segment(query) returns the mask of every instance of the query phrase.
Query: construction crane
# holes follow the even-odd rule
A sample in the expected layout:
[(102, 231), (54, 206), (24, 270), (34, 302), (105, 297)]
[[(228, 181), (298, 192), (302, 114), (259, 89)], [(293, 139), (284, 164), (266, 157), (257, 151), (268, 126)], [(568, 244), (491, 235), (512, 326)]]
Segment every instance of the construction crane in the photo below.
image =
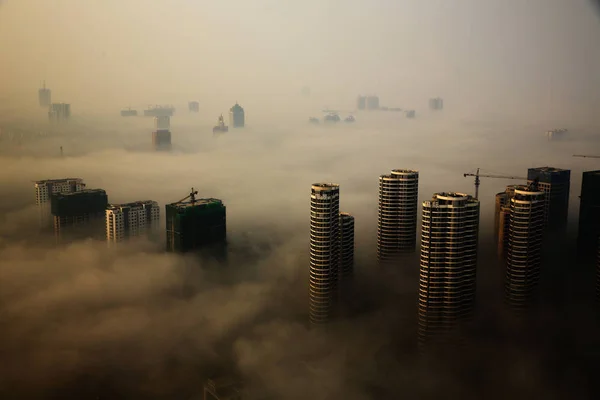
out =
[(475, 177), (474, 183), (475, 187), (475, 199), (478, 199), (478, 195), (480, 183), (480, 177), (492, 178), (507, 179), (527, 180), (527, 178), (514, 176), (497, 175), (489, 174), (480, 174), (480, 168), (477, 168), (477, 170), (475, 174), (471, 173), (463, 173), (464, 177), (473, 176)]
[(195, 196), (199, 193), (198, 192), (197, 190), (196, 192), (192, 186), (191, 190), (190, 194), (189, 194), (185, 197), (177, 202), (177, 203), (181, 203), (188, 199), (188, 198), (192, 199), (190, 201), (193, 206), (196, 200)]
[(600, 155), (573, 155), (573, 157), (592, 158), (600, 158)]

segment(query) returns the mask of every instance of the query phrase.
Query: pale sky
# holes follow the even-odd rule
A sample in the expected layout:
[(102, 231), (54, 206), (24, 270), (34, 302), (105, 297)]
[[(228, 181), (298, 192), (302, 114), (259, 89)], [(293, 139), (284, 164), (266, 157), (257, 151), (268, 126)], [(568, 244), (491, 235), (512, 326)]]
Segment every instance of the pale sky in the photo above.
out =
[(3, 68), (0, 77), (0, 89), (15, 96), (36, 90), (41, 80), (46, 79), (55, 99), (90, 104), (97, 102), (145, 102), (151, 99), (217, 93), (228, 96), (245, 96), (296, 93), (305, 85), (339, 99), (353, 97), (360, 93), (376, 93), (393, 103), (424, 98), (438, 94), (458, 100), (496, 98), (503, 103), (549, 101), (555, 109), (576, 104), (583, 107), (599, 101), (600, 71), (600, 21), (587, 0), (369, 0), (311, 0), (282, 2), (271, 0), (5, 0), (0, 7), (0, 46)]

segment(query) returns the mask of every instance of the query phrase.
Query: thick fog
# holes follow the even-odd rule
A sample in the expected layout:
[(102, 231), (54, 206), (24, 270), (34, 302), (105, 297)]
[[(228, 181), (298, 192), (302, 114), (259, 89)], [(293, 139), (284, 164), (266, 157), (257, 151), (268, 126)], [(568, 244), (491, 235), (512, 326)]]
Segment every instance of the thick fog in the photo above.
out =
[[(593, 306), (594, 271), (573, 262), (582, 171), (600, 169), (597, 159), (573, 158), (572, 154), (600, 154), (598, 81), (600, 20), (588, 1), (475, 2), (307, 1), (298, 6), (270, 1), (190, 2), (6, 0), (0, 3), (0, 47), (3, 57), (0, 97), (0, 398), (198, 399), (206, 377), (234, 372), (243, 378), (249, 398), (301, 399), (492, 398), (588, 398), (593, 395), (600, 333)], [(470, 171), (526, 177), (527, 168), (546, 165), (571, 169), (569, 235), (546, 255), (542, 278), (543, 300), (526, 322), (515, 318), (502, 305), (503, 265), (496, 257), (493, 236), (494, 195), (519, 180), (482, 178), (480, 244), (476, 317), (462, 350), (420, 358), (416, 350), (416, 292), (418, 284), (418, 253), (391, 272), (379, 269), (375, 262), (378, 176), (398, 167), (420, 170), (419, 201), (441, 191), (475, 192)], [(83, 177), (89, 188), (105, 188), (111, 203), (150, 199), (160, 202), (164, 226), (164, 205), (182, 199), (193, 186), (201, 197), (219, 197), (227, 205), (228, 261), (164, 253), (164, 240), (133, 240), (126, 246), (110, 250), (103, 241), (83, 240), (56, 247), (51, 233), (40, 232), (32, 180)], [(341, 184), (341, 209), (356, 216), (356, 271), (352, 297), (342, 318), (323, 331), (308, 329), (308, 257), (310, 184), (323, 181)], [(170, 102), (178, 109), (171, 119), (172, 152), (156, 152), (151, 147), (152, 118), (118, 116), (122, 106), (143, 107)], [(339, 110), (342, 118), (353, 111), (357, 94), (379, 94), (382, 105), (416, 109), (415, 120), (395, 112), (355, 112), (355, 124), (310, 125), (307, 117), (322, 117), (325, 106)], [(37, 106), (37, 88), (45, 78), (54, 100), (71, 103), (73, 116), (67, 124), (49, 124), (46, 109)], [(246, 110), (246, 126), (214, 137), (211, 127), (237, 100)], [(426, 99), (439, 95), (446, 100), (443, 112), (428, 111)], [(547, 140), (546, 130), (568, 127), (569, 133), (563, 140)], [(199, 100), (200, 113), (187, 112), (187, 100)]]

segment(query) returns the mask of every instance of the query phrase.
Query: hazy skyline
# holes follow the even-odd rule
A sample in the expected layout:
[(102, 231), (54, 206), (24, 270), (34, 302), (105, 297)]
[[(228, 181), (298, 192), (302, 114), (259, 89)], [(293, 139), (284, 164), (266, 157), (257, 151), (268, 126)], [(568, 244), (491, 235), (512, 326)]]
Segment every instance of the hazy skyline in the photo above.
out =
[(306, 1), (301, 4), (284, 4), (272, 1), (139, 1), (22, 0), (5, 2), (0, 10), (0, 43), (5, 65), (0, 84), (6, 95), (24, 102), (25, 93), (33, 93), (44, 78), (53, 90), (53, 99), (87, 107), (112, 107), (196, 98), (275, 102), (274, 97), (296, 93), (307, 84), (315, 95), (338, 107), (349, 107), (357, 93), (378, 93), (386, 104), (417, 107), (429, 97), (439, 95), (454, 100), (447, 103), (464, 111), (491, 110), (501, 106), (506, 112), (519, 109), (539, 115), (543, 109), (552, 114), (595, 116), (591, 111), (599, 106), (600, 77), (594, 72), (600, 69), (600, 50), (595, 43), (600, 34), (600, 23), (589, 1), (532, 0), (527, 2), (462, 0), (449, 3), (442, 1)]

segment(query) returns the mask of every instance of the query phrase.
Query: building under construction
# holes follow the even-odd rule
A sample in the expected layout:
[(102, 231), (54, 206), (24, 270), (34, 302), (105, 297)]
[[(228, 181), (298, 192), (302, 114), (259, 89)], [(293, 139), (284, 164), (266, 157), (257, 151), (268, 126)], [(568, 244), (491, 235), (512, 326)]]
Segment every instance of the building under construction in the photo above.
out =
[(196, 199), (197, 191), (192, 190), (190, 194), (178, 202), (166, 205), (166, 223), (167, 251), (174, 252), (186, 252), (199, 250), (205, 248), (223, 248), (226, 243), (226, 208), (221, 200), (213, 198), (206, 198)]
[(67, 238), (74, 239), (87, 237), (91, 237), (100, 239), (104, 237), (104, 222), (105, 210), (108, 204), (108, 198), (106, 192), (102, 189), (87, 189), (69, 193), (59, 193), (51, 196), (51, 212), (54, 218), (55, 235), (58, 242)]
[(38, 95), (39, 105), (43, 107), (49, 107), (51, 103), (51, 90), (47, 88), (46, 87), (45, 81), (44, 80), (43, 87), (38, 90)]
[(71, 109), (70, 104), (64, 103), (52, 103), (49, 108), (48, 115), (50, 121), (61, 122), (66, 121), (70, 118), (71, 114)]

